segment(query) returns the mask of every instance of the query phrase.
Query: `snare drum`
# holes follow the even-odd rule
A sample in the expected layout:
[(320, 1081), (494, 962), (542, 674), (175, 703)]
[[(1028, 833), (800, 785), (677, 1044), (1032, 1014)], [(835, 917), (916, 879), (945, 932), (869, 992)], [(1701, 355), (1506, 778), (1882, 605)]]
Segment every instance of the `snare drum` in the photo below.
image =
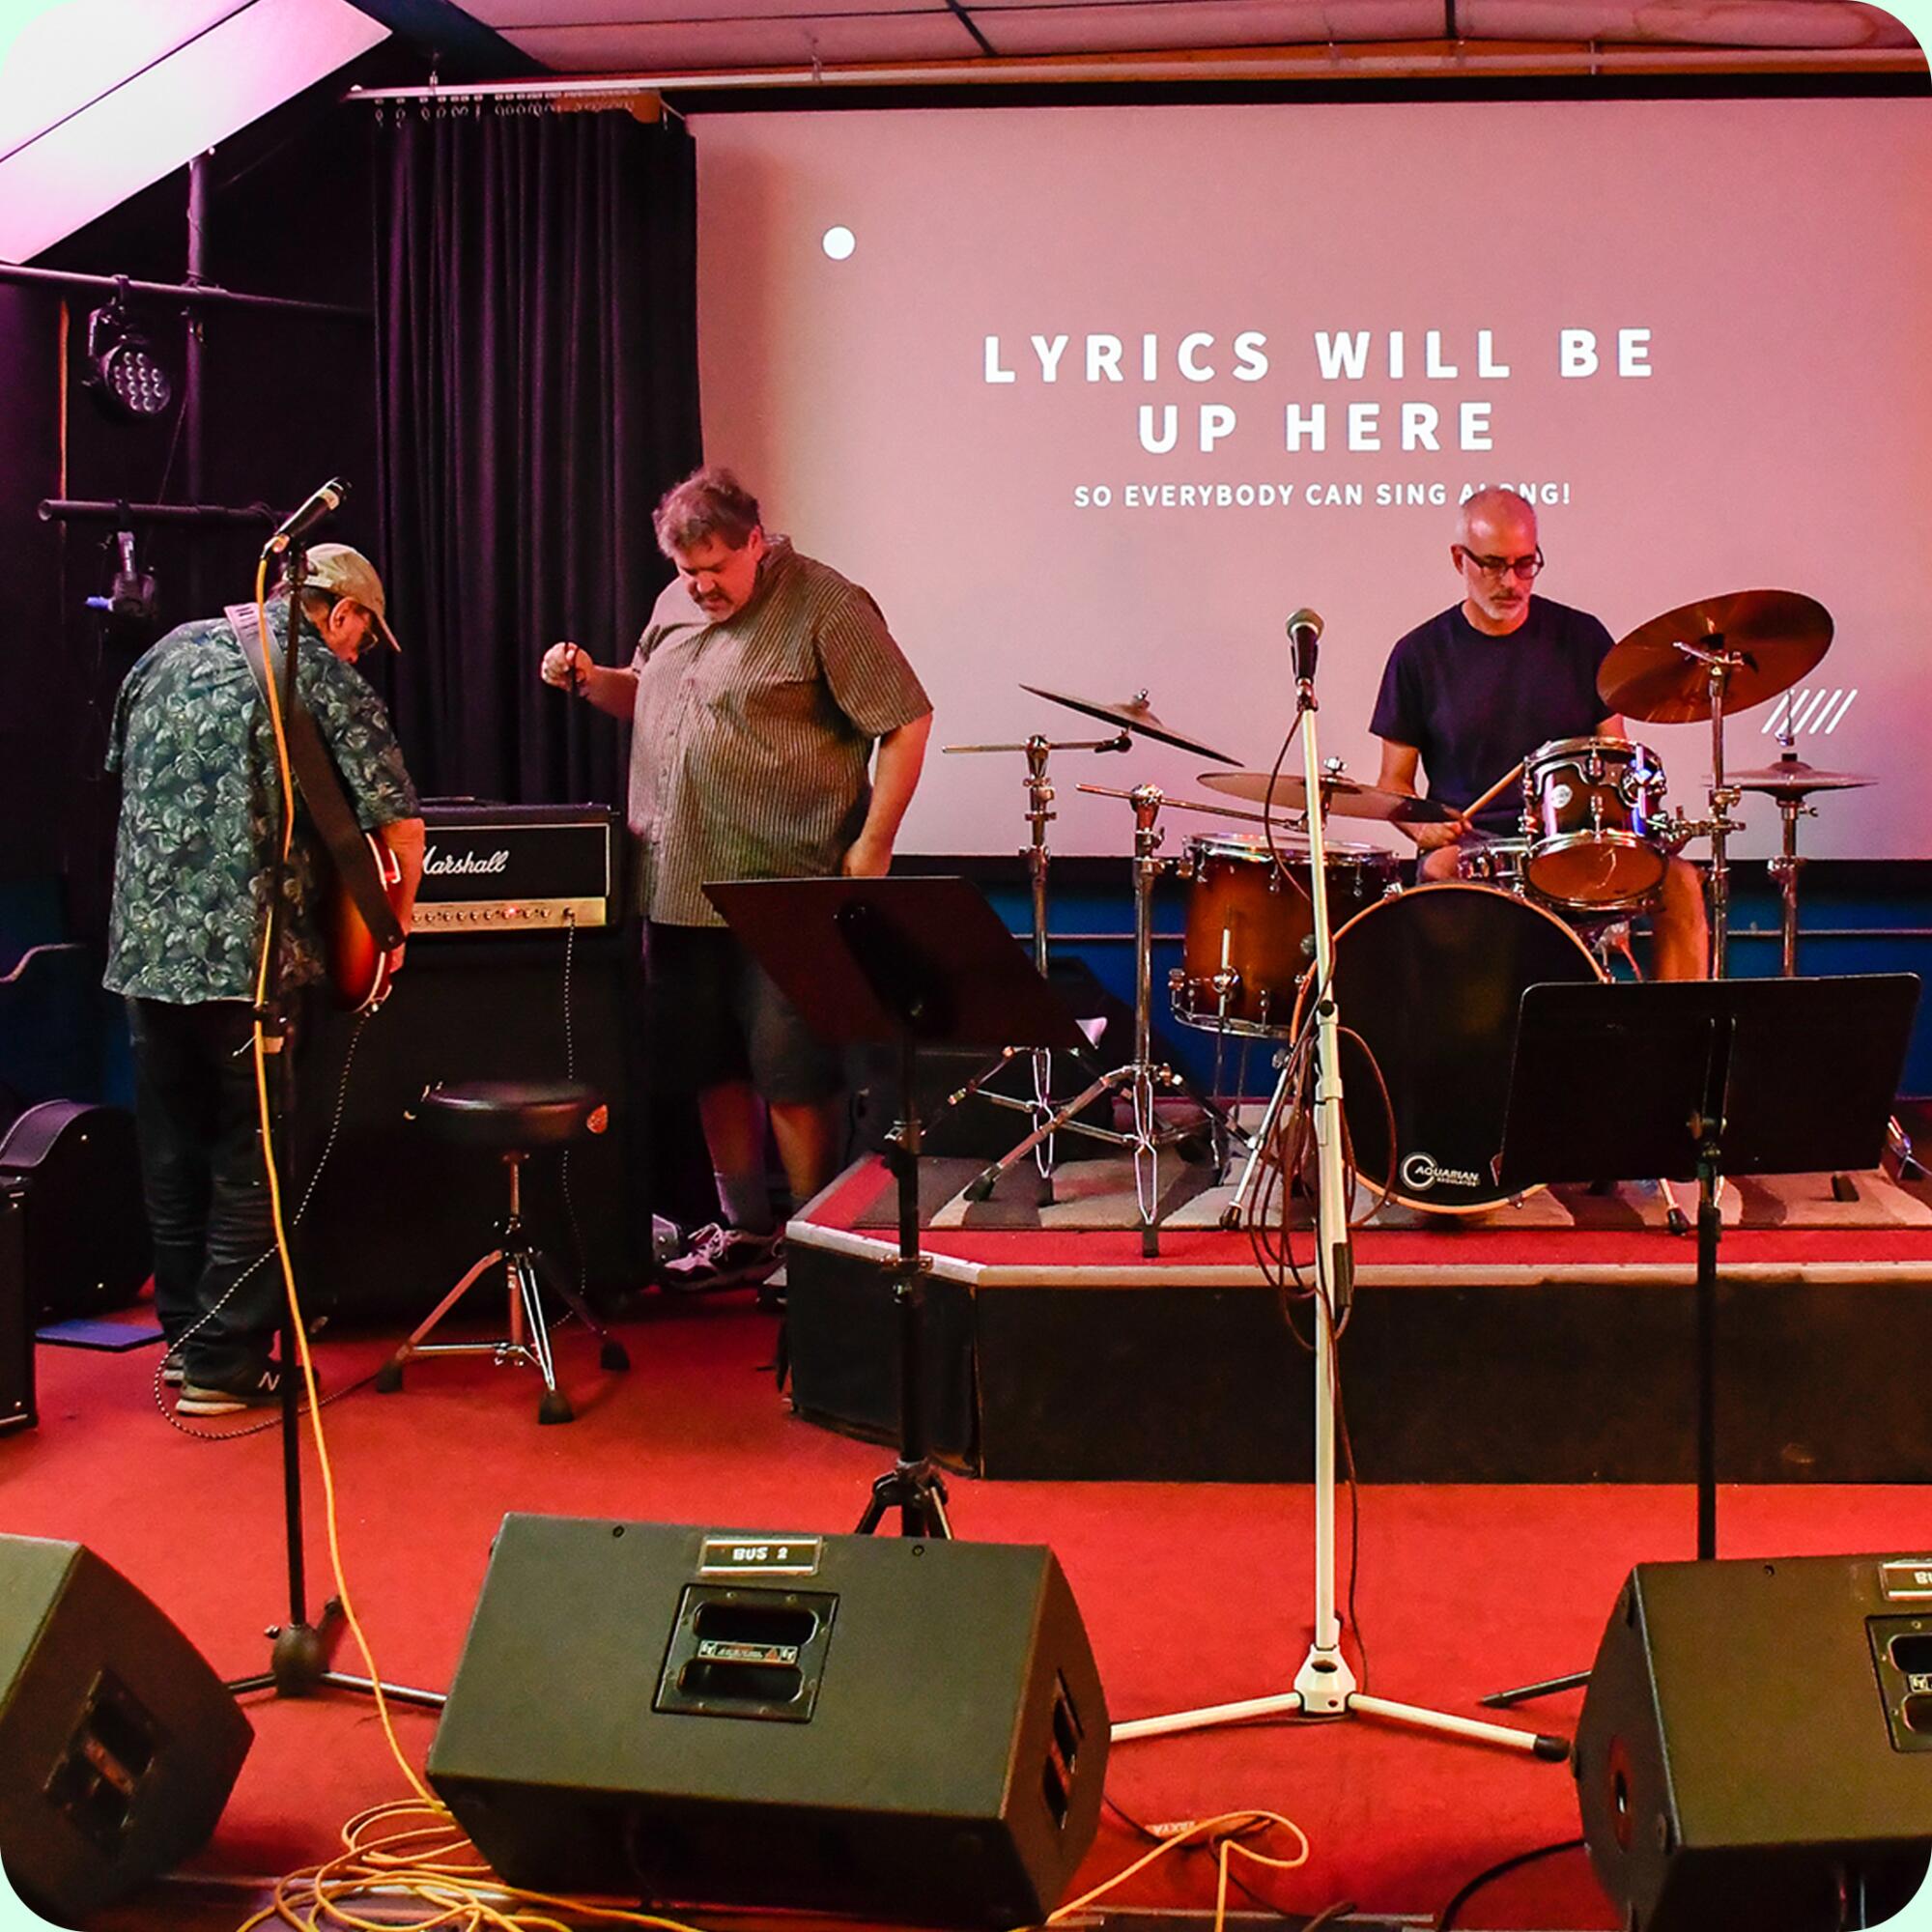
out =
[(1526, 870), (1531, 845), (1525, 838), (1509, 839), (1479, 838), (1461, 842), (1456, 848), (1458, 870), (1460, 878), (1492, 885), (1520, 896), (1527, 893)]
[(1649, 748), (1619, 738), (1593, 735), (1548, 742), (1525, 760), (1523, 832), (1530, 844), (1525, 872), (1530, 886), (1551, 904), (1581, 909), (1636, 908), (1662, 884), (1669, 858), (1654, 829), (1666, 784), (1662, 767)]
[[(1175, 1018), (1191, 1028), (1259, 1037), (1289, 1036), (1298, 981), (1312, 958), (1314, 925), (1310, 860), (1304, 848), (1284, 853), (1285, 874), (1259, 835), (1216, 834), (1189, 837), (1185, 846), (1188, 886), (1182, 966), (1171, 976)], [(1329, 925), (1332, 932), (1385, 895), (1399, 880), (1397, 856), (1378, 847), (1325, 844)]]

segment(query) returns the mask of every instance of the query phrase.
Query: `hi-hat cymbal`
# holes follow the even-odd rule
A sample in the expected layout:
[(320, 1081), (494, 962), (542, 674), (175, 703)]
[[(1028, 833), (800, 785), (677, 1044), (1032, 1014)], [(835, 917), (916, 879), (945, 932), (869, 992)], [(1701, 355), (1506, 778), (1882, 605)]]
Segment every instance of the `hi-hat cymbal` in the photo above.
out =
[(1608, 711), (1651, 724), (1678, 724), (1709, 720), (1712, 711), (1709, 666), (1678, 646), (1732, 654), (1739, 660), (1724, 685), (1723, 709), (1728, 718), (1788, 690), (1825, 656), (1833, 638), (1833, 620), (1823, 605), (1803, 593), (1759, 589), (1722, 595), (1679, 608), (1646, 623), (1616, 643), (1600, 666), (1597, 689)]
[(1058, 704), (1138, 734), (1234, 766), (1240, 761), (1197, 739), (1188, 736), (1164, 724), (1151, 709), (1146, 690), (1130, 699), (1115, 703), (1088, 699), (1023, 684), (1021, 689)]
[[(1450, 808), (1435, 800), (1376, 787), (1339, 775), (1321, 780), (1324, 810), (1335, 816), (1398, 823), (1441, 823), (1455, 816)], [(1300, 811), (1306, 810), (1307, 788), (1302, 776), (1285, 773), (1271, 779), (1265, 772), (1236, 771), (1199, 774), (1198, 781), (1209, 789), (1269, 805), (1277, 811)]]
[(1862, 788), (1879, 781), (1872, 776), (1833, 772), (1813, 767), (1802, 759), (1790, 756), (1768, 768), (1725, 773), (1725, 782), (1743, 791), (1761, 793), (1775, 797), (1800, 799), (1814, 792)]

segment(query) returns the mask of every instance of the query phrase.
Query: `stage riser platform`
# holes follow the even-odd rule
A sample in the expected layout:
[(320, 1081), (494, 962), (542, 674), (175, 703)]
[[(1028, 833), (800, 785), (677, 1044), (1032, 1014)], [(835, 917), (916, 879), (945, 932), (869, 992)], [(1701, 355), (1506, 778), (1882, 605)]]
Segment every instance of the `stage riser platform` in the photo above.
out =
[[(1312, 1478), (1312, 1357), (1288, 1335), (1277, 1296), (1264, 1285), (979, 1285), (939, 1275), (925, 1285), (926, 1409), (932, 1453), (957, 1469), (1006, 1479), (1306, 1482)], [(1361, 1288), (1341, 1349), (1342, 1392), (1360, 1476), (1368, 1482), (1689, 1482), (1694, 1474), (1693, 1293), (1689, 1280)], [(1920, 1482), (1932, 1477), (1932, 1415), (1922, 1365), (1932, 1362), (1932, 1283), (1759, 1280), (1727, 1281), (1719, 1290), (1719, 1473), (1721, 1482)], [(820, 1425), (885, 1442), (896, 1435), (897, 1330), (889, 1283), (874, 1261), (796, 1236), (786, 1268), (794, 1403)]]

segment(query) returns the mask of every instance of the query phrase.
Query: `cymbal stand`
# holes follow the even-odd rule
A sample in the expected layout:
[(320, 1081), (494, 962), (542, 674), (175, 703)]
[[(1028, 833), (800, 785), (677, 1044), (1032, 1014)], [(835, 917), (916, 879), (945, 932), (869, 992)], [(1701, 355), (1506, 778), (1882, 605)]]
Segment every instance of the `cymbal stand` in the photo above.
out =
[[(1798, 819), (1819, 815), (1806, 797), (1794, 792), (1778, 791), (1773, 795), (1781, 819), (1780, 850), (1767, 862), (1768, 870), (1778, 885), (1780, 895), (1781, 978), (1798, 978), (1799, 877), (1805, 861), (1797, 853)], [(1886, 1148), (1897, 1163), (1901, 1179), (1913, 1168), (1926, 1172), (1900, 1119), (1894, 1113), (1888, 1121)], [(1776, 733), (1782, 762), (1798, 762), (1788, 708)], [(1834, 1197), (1846, 1200), (1857, 1199), (1856, 1184), (1848, 1175), (1834, 1174), (1832, 1179)]]
[(1339, 1010), (1333, 984), (1334, 957), (1326, 891), (1324, 836), (1325, 805), (1316, 740), (1313, 648), (1304, 660), (1297, 645), (1298, 724), (1306, 775), (1315, 947), (1314, 975), (1316, 1052), (1314, 1121), (1318, 1172), (1314, 1316), (1315, 1603), (1312, 1644), (1290, 1691), (1114, 1725), (1113, 1743), (1280, 1715), (1338, 1719), (1362, 1716), (1561, 1762), (1569, 1755), (1566, 1741), (1370, 1695), (1360, 1689), (1342, 1649), (1342, 1623), (1338, 1613), (1336, 1535), (1337, 1330), (1352, 1300), (1353, 1267), (1343, 1128)]
[[(1044, 980), (1049, 973), (1049, 876), (1051, 858), (1045, 830), (1058, 814), (1051, 809), (1055, 794), (1047, 767), (1053, 752), (1124, 753), (1132, 747), (1131, 733), (1124, 729), (1110, 738), (1097, 741), (1053, 741), (1038, 733), (1020, 743), (944, 746), (945, 754), (1025, 753), (1027, 768), (1029, 843), (1022, 854), (1028, 859), (1032, 914), (1032, 949), (1035, 966)], [(1027, 1114), (1033, 1128), (1053, 1123), (1053, 1054), (1046, 1048), (1022, 1049), (1003, 1048), (999, 1058), (945, 1099), (942, 1113), (977, 1095), (993, 1105)], [(1023, 1051), (1030, 1051), (1033, 1094), (1026, 1099), (993, 1091), (985, 1085)], [(1042, 1205), (1051, 1204), (1055, 1164), (1053, 1130), (1033, 1145)], [(1091, 1135), (1095, 1131), (1080, 1122), (1065, 1122), (1066, 1130)]]
[(1695, 834), (1711, 837), (1712, 858), (1708, 876), (1711, 919), (1712, 973), (1718, 979), (1726, 977), (1729, 906), (1727, 846), (1729, 835), (1744, 830), (1743, 822), (1730, 815), (1742, 795), (1739, 789), (1724, 782), (1724, 696), (1731, 673), (1747, 661), (1743, 655), (1724, 648), (1722, 633), (1715, 633), (1708, 641), (1716, 648), (1707, 648), (1678, 639), (1675, 648), (1707, 668), (1711, 700), (1712, 745), (1712, 781), (1708, 794), (1711, 817), (1690, 828)]
[[(1131, 1099), (1133, 1128), (1125, 1132), (1079, 1123), (1078, 1132), (1132, 1150), (1144, 1256), (1157, 1255), (1158, 1154), (1161, 1148), (1196, 1137), (1201, 1125), (1161, 1125), (1154, 1107), (1160, 1092), (1185, 1090), (1183, 1076), (1152, 1059), (1151, 1025), (1152, 904), (1154, 884), (1167, 864), (1156, 856), (1164, 836), (1156, 824), (1165, 794), (1157, 785), (1140, 784), (1126, 794), (1134, 809), (1135, 1036), (1133, 1060), (1103, 1074), (1035, 1128), (1020, 1144), (983, 1171), (963, 1190), (968, 1201), (986, 1201), (1002, 1178), (1054, 1133), (1075, 1123), (1075, 1117), (1107, 1093), (1125, 1092)], [(1219, 1137), (1226, 1121), (1211, 1101), (1204, 1104), (1209, 1129)]]

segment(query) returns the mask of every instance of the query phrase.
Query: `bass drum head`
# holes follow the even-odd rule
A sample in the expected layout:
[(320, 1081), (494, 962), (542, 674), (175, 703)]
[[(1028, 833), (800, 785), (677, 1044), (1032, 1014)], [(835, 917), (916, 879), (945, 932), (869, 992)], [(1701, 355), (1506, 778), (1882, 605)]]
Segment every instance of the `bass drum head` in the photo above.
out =
[(1342, 1025), (1366, 1040), (1386, 1085), (1397, 1129), (1393, 1163), (1380, 1090), (1357, 1041), (1343, 1039), (1344, 1109), (1360, 1179), (1379, 1195), (1393, 1165), (1395, 1177), (1389, 1197), (1419, 1209), (1481, 1211), (1509, 1198), (1494, 1182), (1492, 1163), (1500, 1151), (1520, 997), (1531, 983), (1586, 981), (1604, 977), (1580, 940), (1557, 917), (1512, 894), (1480, 884), (1448, 882), (1424, 886), (1371, 907), (1335, 935), (1335, 985)]

